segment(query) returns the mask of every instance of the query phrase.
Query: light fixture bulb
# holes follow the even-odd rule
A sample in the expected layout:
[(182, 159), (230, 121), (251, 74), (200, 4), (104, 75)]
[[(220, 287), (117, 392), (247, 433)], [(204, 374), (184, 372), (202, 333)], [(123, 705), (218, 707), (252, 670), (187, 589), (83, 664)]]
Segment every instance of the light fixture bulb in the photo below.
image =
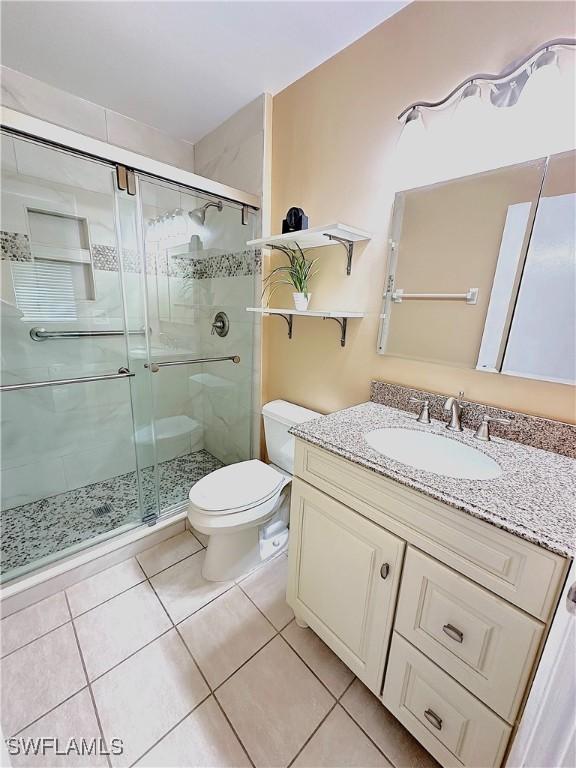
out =
[(476, 83), (472, 81), (465, 87), (461, 95), (461, 102), (469, 98), (482, 98), (482, 90), (480, 86)]
[(442, 145), (447, 178), (462, 175), (480, 172), (491, 166), (491, 155), (495, 146), (494, 135), (494, 109), (485, 98), (482, 86), (472, 81), (464, 88), (440, 139), (440, 136), (437, 143)]
[(408, 125), (411, 122), (422, 118), (421, 110), (417, 107), (413, 107), (409, 112), (405, 119), (404, 126)]
[(426, 169), (430, 154), (428, 150), (428, 136), (422, 113), (419, 107), (413, 107), (406, 117), (397, 143), (394, 155), (394, 161), (390, 169), (390, 174), (397, 189), (405, 189), (411, 186), (417, 186), (421, 177), (426, 177)]
[(536, 111), (553, 107), (556, 99), (560, 97), (561, 83), (561, 74), (558, 61), (558, 56), (555, 51), (549, 50), (543, 52), (532, 64), (528, 70), (529, 76), (520, 97), (520, 103), (524, 109), (527, 104)]
[(518, 103), (518, 125), (529, 128), (531, 157), (563, 151), (574, 147), (575, 115), (575, 100), (570, 81), (569, 72), (564, 72), (560, 69), (558, 54), (552, 50), (546, 50), (532, 64), (529, 69), (529, 76)]
[(405, 145), (420, 141), (425, 132), (425, 126), (421, 110), (417, 107), (413, 107), (406, 117), (398, 140), (397, 149), (401, 150)]
[(558, 68), (559, 64), (558, 55), (556, 51), (549, 49), (543, 52), (532, 64), (529, 71), (533, 74), (539, 69), (549, 66), (554, 66)]

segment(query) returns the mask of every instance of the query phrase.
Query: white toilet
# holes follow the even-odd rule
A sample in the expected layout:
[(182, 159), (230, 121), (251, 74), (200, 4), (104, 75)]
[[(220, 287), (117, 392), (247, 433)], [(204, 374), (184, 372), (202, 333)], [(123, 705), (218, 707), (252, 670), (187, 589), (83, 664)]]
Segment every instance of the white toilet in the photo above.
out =
[(290, 486), (294, 462), (294, 438), (287, 433), (292, 426), (317, 418), (320, 414), (285, 401), (277, 400), (264, 405), (262, 410), (267, 450), (271, 465), (257, 460), (244, 461), (216, 470), (200, 480), (190, 489), (188, 515), (190, 523), (195, 530), (209, 537), (202, 576), (211, 581), (224, 581), (239, 577), (287, 546), (288, 535)]

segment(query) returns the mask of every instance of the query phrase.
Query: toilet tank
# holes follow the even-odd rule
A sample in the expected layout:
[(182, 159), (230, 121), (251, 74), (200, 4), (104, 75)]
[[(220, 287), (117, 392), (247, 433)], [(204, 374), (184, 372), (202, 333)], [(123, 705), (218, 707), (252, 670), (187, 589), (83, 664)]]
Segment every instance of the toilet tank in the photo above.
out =
[(282, 400), (275, 400), (264, 405), (262, 409), (263, 416), (267, 451), (270, 462), (292, 475), (294, 468), (294, 438), (288, 434), (289, 429), (298, 424), (320, 417), (322, 414)]

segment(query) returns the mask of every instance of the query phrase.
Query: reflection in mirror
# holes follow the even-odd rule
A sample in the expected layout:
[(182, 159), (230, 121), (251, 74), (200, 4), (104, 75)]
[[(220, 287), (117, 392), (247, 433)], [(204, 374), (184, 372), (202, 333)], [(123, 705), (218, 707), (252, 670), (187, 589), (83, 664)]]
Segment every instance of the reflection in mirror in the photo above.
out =
[[(576, 204), (575, 153), (571, 152), (550, 158), (522, 273), (508, 335), (504, 347), (502, 363), (496, 361), (495, 369), (510, 375), (556, 381), (562, 383), (574, 383), (576, 379)], [(502, 328), (502, 339), (506, 337), (506, 328)]]
[(396, 194), (392, 222), (389, 263), (378, 344), (379, 353), (453, 366), (563, 382), (575, 380), (575, 263), (574, 240), (575, 218), (575, 152), (571, 152)]

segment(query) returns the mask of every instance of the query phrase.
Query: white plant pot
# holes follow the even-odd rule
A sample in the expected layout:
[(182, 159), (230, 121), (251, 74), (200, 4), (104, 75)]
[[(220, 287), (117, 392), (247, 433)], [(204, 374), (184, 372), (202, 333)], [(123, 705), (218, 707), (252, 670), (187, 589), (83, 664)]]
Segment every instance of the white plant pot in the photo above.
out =
[(304, 294), (306, 293), (293, 292), (293, 298), (295, 309), (299, 311), (306, 311), (308, 308), (312, 293)]

